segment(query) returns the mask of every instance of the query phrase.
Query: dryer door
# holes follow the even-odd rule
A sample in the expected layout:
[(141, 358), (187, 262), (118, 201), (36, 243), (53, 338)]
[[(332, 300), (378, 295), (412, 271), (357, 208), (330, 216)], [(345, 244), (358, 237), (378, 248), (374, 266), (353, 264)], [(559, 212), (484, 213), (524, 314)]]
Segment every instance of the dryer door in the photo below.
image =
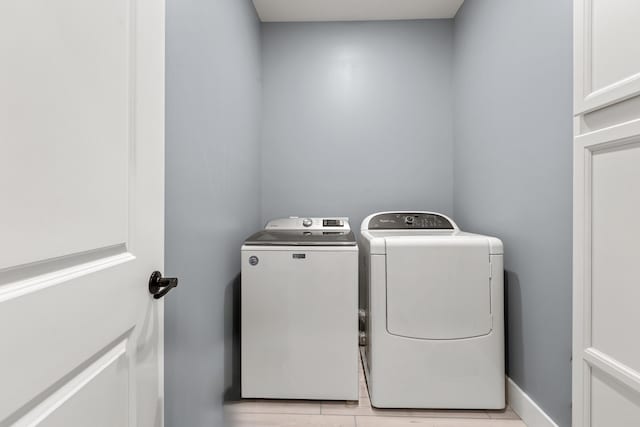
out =
[(432, 236), (428, 238), (410, 237), (392, 237), (386, 239), (387, 297), (387, 329), (391, 334), (420, 339), (459, 339), (487, 335), (492, 329), (491, 307), (489, 245), (487, 239), (468, 237), (440, 237)]

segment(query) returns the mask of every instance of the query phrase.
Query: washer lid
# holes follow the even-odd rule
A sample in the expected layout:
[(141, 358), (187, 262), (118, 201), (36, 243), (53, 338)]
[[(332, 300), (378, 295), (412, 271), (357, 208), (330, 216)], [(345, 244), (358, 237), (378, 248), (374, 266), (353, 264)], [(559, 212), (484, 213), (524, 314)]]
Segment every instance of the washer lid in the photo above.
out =
[(258, 232), (249, 237), (243, 244), (253, 246), (356, 246), (356, 241), (354, 233), (350, 231), (315, 231), (293, 230), (276, 230), (270, 229)]
[(386, 239), (387, 317), (387, 328), (390, 334), (420, 339), (463, 339), (489, 334), (492, 328), (489, 250), (489, 242), (485, 239), (472, 238), (460, 239), (443, 237), (439, 238), (419, 239), (408, 237), (390, 237)]

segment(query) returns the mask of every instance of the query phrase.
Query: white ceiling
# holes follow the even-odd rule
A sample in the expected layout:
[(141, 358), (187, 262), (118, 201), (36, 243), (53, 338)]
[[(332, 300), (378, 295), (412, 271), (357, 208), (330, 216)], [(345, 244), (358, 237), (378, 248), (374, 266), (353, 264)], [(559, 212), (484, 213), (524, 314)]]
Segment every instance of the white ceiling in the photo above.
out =
[(454, 17), (464, 0), (252, 0), (262, 22), (320, 21), (357, 21), (380, 20), (427, 19), (444, 19)]

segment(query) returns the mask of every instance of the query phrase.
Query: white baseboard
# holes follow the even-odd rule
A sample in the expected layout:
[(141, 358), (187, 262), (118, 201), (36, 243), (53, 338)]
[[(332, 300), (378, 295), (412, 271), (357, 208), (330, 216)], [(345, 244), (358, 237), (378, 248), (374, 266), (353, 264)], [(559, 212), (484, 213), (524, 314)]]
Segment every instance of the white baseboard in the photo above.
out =
[(559, 427), (556, 423), (510, 378), (507, 377), (507, 400), (513, 411), (517, 413), (523, 421), (528, 427)]

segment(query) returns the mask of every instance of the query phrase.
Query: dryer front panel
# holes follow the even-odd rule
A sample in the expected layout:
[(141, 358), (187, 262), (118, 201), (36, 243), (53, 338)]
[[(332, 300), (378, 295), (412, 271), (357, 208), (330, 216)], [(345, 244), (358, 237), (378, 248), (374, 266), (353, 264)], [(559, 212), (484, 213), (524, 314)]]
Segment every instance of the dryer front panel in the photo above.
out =
[(391, 237), (386, 239), (387, 307), (387, 328), (389, 333), (412, 338), (441, 340), (470, 338), (486, 335), (492, 330), (489, 249), (488, 240), (477, 238), (441, 238), (433, 237), (426, 239), (411, 237)]

